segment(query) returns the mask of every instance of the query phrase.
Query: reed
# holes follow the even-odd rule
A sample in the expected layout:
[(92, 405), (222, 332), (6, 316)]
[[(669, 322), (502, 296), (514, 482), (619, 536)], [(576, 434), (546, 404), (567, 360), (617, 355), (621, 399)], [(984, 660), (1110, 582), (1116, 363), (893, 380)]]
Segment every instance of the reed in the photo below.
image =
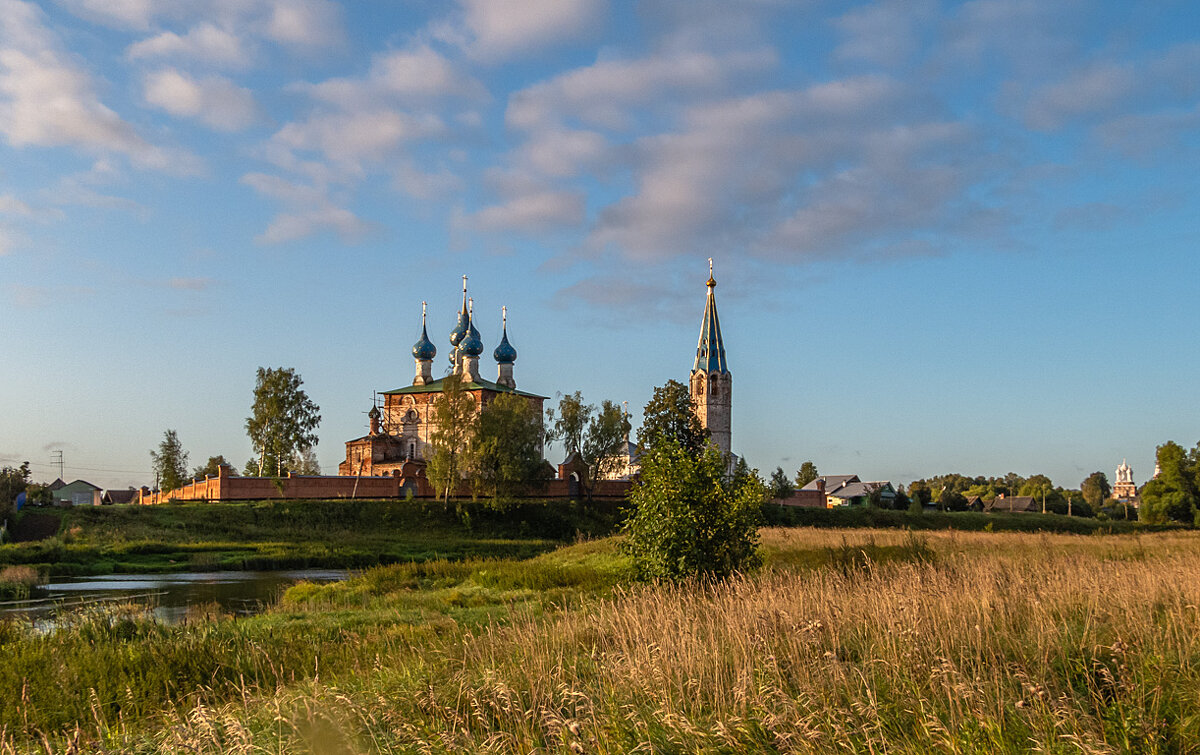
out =
[[(322, 663), (318, 673), (234, 685), (224, 695), (206, 693), (141, 719), (79, 716), (42, 744), (11, 725), (0, 740), (9, 753), (26, 746), (67, 753), (76, 725), (81, 739), (112, 751), (167, 752), (704, 752), (1187, 753), (1200, 746), (1200, 537), (1190, 532), (1114, 536), (794, 529), (763, 532), (769, 562), (764, 571), (715, 584), (629, 585), (607, 577), (536, 587), (539, 572), (556, 568), (550, 553), (508, 574), (490, 588), (508, 594), (506, 610), (483, 622), (463, 622), (452, 612), (432, 624), (393, 623), (386, 633), (367, 622), (349, 639), (367, 651)], [(474, 581), (497, 564), (430, 567), (429, 572), (367, 573), (355, 589), (379, 602), (370, 609)], [(589, 563), (621, 573), (610, 543), (602, 541), (557, 551), (560, 564)], [(346, 612), (351, 601), (297, 599), (287, 611)], [(518, 597), (555, 589), (577, 596), (563, 607)], [(333, 647), (314, 637), (316, 656)]]

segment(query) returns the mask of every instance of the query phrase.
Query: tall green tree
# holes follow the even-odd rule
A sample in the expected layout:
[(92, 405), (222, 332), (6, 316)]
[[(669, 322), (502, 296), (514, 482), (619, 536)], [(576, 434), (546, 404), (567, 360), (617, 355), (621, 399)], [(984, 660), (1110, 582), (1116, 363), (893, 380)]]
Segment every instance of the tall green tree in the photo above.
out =
[(0, 524), (4, 518), (15, 509), (15, 501), (19, 494), (27, 491), (30, 485), (30, 463), (26, 461), (17, 467), (6, 466), (0, 469)]
[(168, 492), (177, 489), (190, 479), (187, 474), (187, 462), (189, 454), (183, 450), (175, 430), (170, 429), (165, 432), (157, 450), (150, 453), (158, 482), (161, 491)]
[(314, 448), (310, 447), (298, 451), (293, 454), (288, 467), (289, 471), (295, 474), (317, 476), (321, 475), (322, 471), (320, 463)]
[(778, 467), (772, 474), (768, 483), (772, 499), (781, 499), (789, 497), (795, 489), (792, 481), (784, 471), (782, 467)]
[(544, 466), (542, 453), (544, 433), (541, 417), (528, 400), (514, 393), (503, 393), (492, 401), (479, 413), (478, 434), (473, 462), (472, 477), (473, 488), (492, 498), (494, 502), (501, 503), (527, 490), (538, 481)]
[(580, 481), (586, 497), (590, 500), (597, 482), (617, 470), (625, 457), (627, 440), (631, 427), (622, 409), (610, 400), (603, 400), (598, 411), (594, 405), (584, 404), (580, 392), (561, 397), (557, 413), (551, 409), (546, 412), (552, 426), (551, 438), (562, 443), (568, 455), (576, 452), (585, 469), (585, 473)]
[(707, 444), (708, 434), (696, 417), (688, 386), (670, 379), (665, 385), (655, 388), (651, 398), (643, 410), (643, 422), (638, 434), (639, 445), (644, 449), (649, 449), (660, 442), (669, 441), (676, 443), (686, 452), (699, 457)]
[(1081, 484), (1080, 489), (1085, 502), (1094, 510), (1098, 510), (1111, 495), (1111, 488), (1105, 472), (1097, 471), (1087, 477)]
[(546, 410), (549, 427), (548, 435), (563, 445), (568, 456), (581, 450), (585, 433), (589, 422), (595, 410), (595, 406), (584, 403), (581, 392), (561, 396), (557, 411), (552, 407)]
[(925, 506), (932, 502), (932, 492), (927, 483), (923, 480), (915, 480), (909, 486), (907, 495), (911, 500), (919, 506)]
[(1019, 490), (1018, 495), (1033, 497), (1043, 508), (1047, 512), (1056, 512), (1060, 510), (1065, 513), (1066, 503), (1060, 491), (1056, 489), (1050, 478), (1042, 474), (1035, 474), (1025, 480)]
[(795, 483), (797, 488), (802, 488), (806, 485), (819, 477), (819, 472), (815, 464), (811, 461), (804, 461), (801, 465), (796, 474)]
[(225, 466), (230, 467), (232, 473), (234, 467), (227, 461), (223, 455), (217, 455), (215, 456), (210, 456), (207, 462), (202, 466), (198, 466), (194, 468), (191, 477), (196, 480), (203, 480), (206, 476), (217, 477), (219, 473), (219, 466)]
[(1139, 518), (1143, 521), (1159, 524), (1171, 521), (1189, 523), (1196, 522), (1200, 497), (1196, 494), (1200, 485), (1200, 445), (1188, 452), (1175, 442), (1169, 441), (1157, 448), (1156, 458), (1160, 472), (1157, 476), (1146, 483), (1140, 494)]
[(648, 579), (680, 580), (690, 577), (720, 578), (757, 567), (761, 562), (757, 529), (768, 492), (755, 473), (727, 475), (725, 459), (715, 446), (707, 445), (697, 456), (672, 438), (659, 438), (641, 458), (641, 479), (629, 493), (633, 511), (624, 526), (625, 549), (632, 556), (638, 575)]
[(433, 403), (431, 416), (433, 425), (430, 437), (432, 452), (426, 471), (427, 477), (444, 502), (449, 497), (467, 476), (472, 464), (472, 456), (475, 450), (478, 426), (476, 420), (477, 408), (474, 398), (464, 390), (461, 375), (451, 374), (442, 380), (442, 390)]
[(302, 387), (303, 381), (293, 368), (260, 368), (257, 371), (251, 414), (246, 420), (245, 426), (253, 447), (258, 456), (258, 473), (264, 475), (272, 473), (279, 478), (287, 471), (294, 456), (316, 445), (318, 441), (316, 431), (321, 419), (318, 406), (309, 398)]

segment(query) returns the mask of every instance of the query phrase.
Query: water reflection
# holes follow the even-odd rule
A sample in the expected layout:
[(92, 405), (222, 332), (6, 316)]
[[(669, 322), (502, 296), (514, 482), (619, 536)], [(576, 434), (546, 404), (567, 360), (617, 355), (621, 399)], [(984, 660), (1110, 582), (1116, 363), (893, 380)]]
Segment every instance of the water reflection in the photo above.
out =
[(350, 576), (347, 570), (319, 569), (280, 571), (240, 571), (138, 575), (110, 575), (74, 578), (59, 578), (40, 589), (34, 600), (0, 605), (0, 617), (17, 616), (38, 620), (48, 619), (60, 610), (128, 600), (147, 605), (159, 620), (169, 623), (180, 622), (193, 606), (216, 604), (224, 611), (238, 615), (258, 613), (264, 606), (274, 602), (287, 587), (301, 580), (320, 582), (340, 581)]

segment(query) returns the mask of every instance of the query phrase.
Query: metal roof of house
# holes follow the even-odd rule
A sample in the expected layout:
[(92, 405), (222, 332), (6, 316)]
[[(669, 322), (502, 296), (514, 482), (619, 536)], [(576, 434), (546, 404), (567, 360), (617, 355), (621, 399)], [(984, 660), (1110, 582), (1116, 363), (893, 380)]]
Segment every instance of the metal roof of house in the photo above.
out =
[(851, 482), (830, 494), (835, 497), (847, 499), (868, 496), (873, 492), (891, 484), (885, 481), (874, 481), (872, 482)]
[(818, 490), (818, 482), (823, 481), (825, 486), (825, 493), (830, 494), (849, 483), (860, 481), (857, 475), (823, 475), (811, 481), (802, 487), (801, 490)]
[(997, 496), (991, 503), (987, 505), (987, 510), (991, 511), (1008, 512), (1036, 512), (1040, 513), (1042, 509), (1041, 503), (1031, 496), (1015, 496), (1001, 497)]

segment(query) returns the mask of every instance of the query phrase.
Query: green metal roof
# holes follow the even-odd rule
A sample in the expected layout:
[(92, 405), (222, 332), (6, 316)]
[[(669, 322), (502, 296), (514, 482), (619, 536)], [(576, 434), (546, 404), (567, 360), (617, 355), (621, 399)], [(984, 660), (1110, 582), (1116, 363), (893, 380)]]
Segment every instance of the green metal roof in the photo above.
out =
[[(514, 393), (521, 396), (546, 400), (548, 397), (509, 388), (490, 381), (480, 379), (480, 380), (463, 384), (463, 389), (468, 391), (482, 389), (502, 393)], [(425, 385), (411, 385), (383, 392), (384, 395), (422, 394), (427, 393), (442, 392), (445, 378), (441, 378)]]

